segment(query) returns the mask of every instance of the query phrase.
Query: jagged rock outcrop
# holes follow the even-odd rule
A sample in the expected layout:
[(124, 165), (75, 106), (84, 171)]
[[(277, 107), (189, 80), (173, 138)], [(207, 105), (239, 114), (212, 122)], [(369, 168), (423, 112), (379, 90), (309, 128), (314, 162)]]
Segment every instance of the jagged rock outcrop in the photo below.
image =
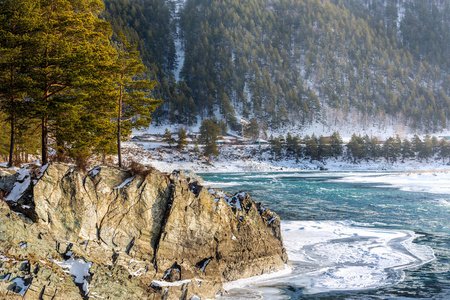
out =
[(18, 172), (14, 171), (15, 170), (6, 169), (2, 168), (4, 169), (0, 169), (0, 196), (2, 197), (4, 196), (11, 191), (19, 175)]
[(83, 299), (99, 297), (114, 299), (189, 299), (195, 296), (202, 298), (213, 298), (220, 291), (224, 282), (284, 269), (288, 257), (282, 244), (278, 216), (254, 201), (245, 193), (231, 195), (201, 186), (195, 176), (188, 177), (181, 172), (165, 175), (153, 169), (140, 175), (114, 167), (98, 167), (86, 173), (66, 164), (52, 163), (40, 169), (22, 169), (16, 174), (9, 172), (0, 174), (0, 185), (5, 195), (0, 204), (0, 297), (35, 299)]

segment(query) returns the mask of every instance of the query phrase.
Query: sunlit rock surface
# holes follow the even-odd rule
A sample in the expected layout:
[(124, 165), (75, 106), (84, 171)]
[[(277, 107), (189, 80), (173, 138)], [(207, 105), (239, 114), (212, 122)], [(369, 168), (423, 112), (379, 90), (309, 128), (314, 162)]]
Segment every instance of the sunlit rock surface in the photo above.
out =
[(245, 193), (229, 195), (214, 189), (207, 189), (201, 186), (195, 176), (189, 177), (178, 171), (167, 175), (151, 169), (142, 174), (133, 174), (128, 171), (112, 167), (98, 167), (86, 173), (66, 164), (53, 163), (39, 169), (30, 167), (13, 174), (9, 171), (0, 178), (3, 199), (0, 203), (0, 297), (35, 299), (82, 299), (102, 297), (116, 299), (170, 299), (211, 298), (223, 291), (222, 284), (229, 281), (281, 270), (288, 263), (280, 232), (280, 221), (278, 216), (254, 201)]

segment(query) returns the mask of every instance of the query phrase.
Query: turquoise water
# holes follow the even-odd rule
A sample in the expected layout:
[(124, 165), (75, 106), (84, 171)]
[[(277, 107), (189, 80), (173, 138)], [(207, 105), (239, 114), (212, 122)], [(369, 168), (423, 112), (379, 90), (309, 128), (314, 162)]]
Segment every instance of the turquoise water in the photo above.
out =
[(206, 181), (229, 193), (244, 191), (250, 194), (255, 201), (261, 202), (268, 208), (276, 212), (283, 221), (349, 221), (358, 223), (368, 227), (398, 231), (405, 230), (414, 231), (418, 236), (413, 243), (428, 246), (434, 251), (435, 259), (422, 265), (404, 270), (403, 278), (388, 286), (380, 281), (379, 288), (356, 290), (325, 291), (311, 294), (307, 293), (304, 286), (283, 281), (271, 285), (282, 299), (288, 298), (295, 299), (450, 299), (450, 195), (416, 192), (408, 192), (390, 187), (387, 182), (385, 186), (347, 182), (337, 182), (336, 179), (355, 175), (369, 176), (365, 173), (313, 172), (301, 172), (297, 173), (269, 173), (201, 174)]

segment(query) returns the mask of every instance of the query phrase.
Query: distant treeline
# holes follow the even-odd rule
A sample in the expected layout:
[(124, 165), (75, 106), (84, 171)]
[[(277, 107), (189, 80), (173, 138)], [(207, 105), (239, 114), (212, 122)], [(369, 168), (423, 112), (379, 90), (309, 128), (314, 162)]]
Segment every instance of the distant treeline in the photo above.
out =
[(450, 143), (444, 138), (440, 139), (427, 135), (423, 140), (416, 134), (410, 142), (408, 139), (401, 139), (398, 135), (395, 137), (390, 137), (385, 141), (381, 141), (376, 137), (364, 136), (353, 134), (349, 142), (345, 146), (338, 132), (334, 132), (331, 137), (326, 137), (322, 136), (318, 137), (313, 134), (312, 136), (307, 135), (302, 139), (297, 136), (292, 136), (289, 132), (286, 137), (281, 135), (275, 138), (271, 136), (270, 141), (270, 149), (274, 159), (278, 160), (287, 158), (304, 159), (323, 161), (330, 158), (344, 158), (352, 161), (356, 163), (363, 161), (374, 161), (378, 159), (383, 158), (390, 162), (404, 161), (406, 159), (417, 159), (422, 162), (430, 160), (432, 158), (438, 158), (443, 160), (443, 162), (450, 159)]

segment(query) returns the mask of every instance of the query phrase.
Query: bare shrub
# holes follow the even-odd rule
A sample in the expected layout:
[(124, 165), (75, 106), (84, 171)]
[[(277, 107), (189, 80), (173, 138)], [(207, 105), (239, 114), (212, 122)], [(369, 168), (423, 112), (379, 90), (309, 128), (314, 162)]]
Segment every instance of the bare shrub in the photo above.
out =
[(49, 156), (49, 161), (57, 162), (68, 163), (73, 163), (73, 159), (68, 156), (65, 152), (57, 151), (54, 154)]
[(75, 160), (75, 164), (77, 168), (78, 169), (83, 171), (86, 172), (88, 167), (88, 158), (86, 156), (82, 155), (78, 155)]
[(139, 175), (140, 176), (145, 177), (149, 175), (155, 171), (155, 168), (138, 163), (134, 161), (131, 161), (126, 167), (126, 168), (132, 175), (133, 176)]

